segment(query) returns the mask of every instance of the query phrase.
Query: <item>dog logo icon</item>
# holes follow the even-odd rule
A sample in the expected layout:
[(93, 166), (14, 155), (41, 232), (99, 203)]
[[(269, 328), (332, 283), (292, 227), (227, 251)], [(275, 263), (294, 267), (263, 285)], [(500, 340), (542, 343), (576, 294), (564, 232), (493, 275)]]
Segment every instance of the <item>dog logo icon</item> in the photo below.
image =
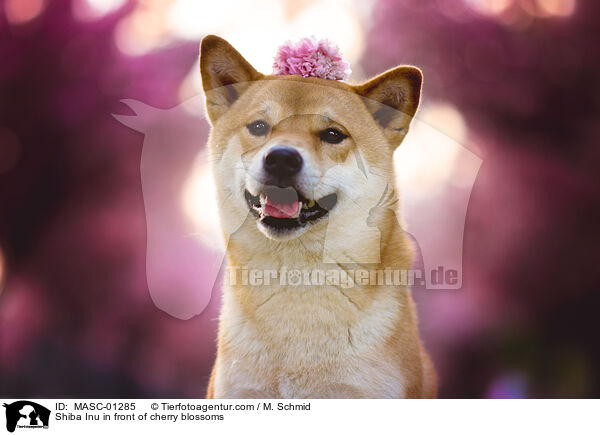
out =
[(6, 409), (6, 427), (9, 432), (14, 432), (16, 428), (48, 428), (51, 411), (43, 406), (31, 401), (22, 400), (7, 404), (2, 404)]
[[(170, 109), (159, 109), (135, 100), (127, 99), (121, 101), (133, 111), (133, 115), (113, 114), (115, 120), (145, 135), (139, 167), (147, 226), (146, 273), (148, 287), (152, 300), (158, 308), (179, 319), (189, 319), (203, 312), (210, 302), (213, 289), (223, 269), (229, 240), (251, 216), (246, 205), (228, 208), (226, 221), (219, 218), (216, 204), (218, 193), (213, 180), (215, 157), (199, 145), (207, 142), (208, 128), (203, 110), (204, 95), (200, 94)], [(384, 216), (394, 220), (410, 237), (417, 248), (421, 281), (417, 282), (426, 289), (461, 289), (463, 238), (469, 200), (482, 162), (481, 158), (460, 142), (466, 139), (459, 135), (456, 139), (417, 117), (412, 120), (411, 133), (394, 154), (397, 188), (389, 186), (386, 178), (357, 151), (349, 155), (358, 165), (350, 172), (361, 175), (353, 179), (355, 191), (373, 190), (377, 193), (372, 199), (361, 198), (362, 207), (352, 216), (355, 233), (379, 238), (382, 230), (375, 224)], [(340, 250), (339, 246), (347, 231), (347, 215), (332, 213), (328, 218), (327, 232), (323, 242), (323, 264), (377, 264), (380, 260), (379, 243), (372, 243), (373, 249)], [(248, 157), (240, 142), (229, 143), (228, 153), (242, 157), (228, 168), (226, 160), (221, 170), (233, 177), (237, 171), (250, 172)], [(326, 169), (321, 178), (337, 172), (343, 177), (344, 161)], [(319, 114), (305, 114), (284, 120), (291, 123)], [(232, 192), (221, 190), (223, 196), (232, 197)]]

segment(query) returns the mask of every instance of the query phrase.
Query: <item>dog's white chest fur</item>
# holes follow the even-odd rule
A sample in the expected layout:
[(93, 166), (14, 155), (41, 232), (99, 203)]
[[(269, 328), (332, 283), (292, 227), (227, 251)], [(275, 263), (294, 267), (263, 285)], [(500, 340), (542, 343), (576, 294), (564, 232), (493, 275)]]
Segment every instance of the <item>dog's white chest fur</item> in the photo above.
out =
[(350, 397), (398, 397), (403, 395), (402, 377), (394, 362), (382, 360), (380, 352), (393, 332), (393, 325), (399, 314), (398, 301), (383, 297), (362, 311), (350, 301), (348, 294), (361, 289), (342, 291), (338, 288), (325, 287), (316, 289), (293, 288), (279, 291), (271, 295), (265, 290), (265, 303), (258, 307), (252, 317), (248, 317), (230, 289), (225, 292), (223, 315), (222, 357), (215, 379), (215, 397), (279, 397), (283, 398)]

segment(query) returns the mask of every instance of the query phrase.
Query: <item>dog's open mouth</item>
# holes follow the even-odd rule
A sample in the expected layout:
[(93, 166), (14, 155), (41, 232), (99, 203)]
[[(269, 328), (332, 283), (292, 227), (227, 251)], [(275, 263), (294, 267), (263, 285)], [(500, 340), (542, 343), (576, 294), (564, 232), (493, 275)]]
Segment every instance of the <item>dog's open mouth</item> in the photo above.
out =
[(334, 207), (337, 202), (337, 194), (333, 193), (325, 196), (317, 200), (311, 199), (307, 199), (292, 187), (282, 188), (274, 186), (266, 186), (263, 191), (254, 196), (247, 190), (244, 191), (245, 198), (252, 213), (265, 225), (281, 230), (298, 228), (315, 221), (325, 216)]

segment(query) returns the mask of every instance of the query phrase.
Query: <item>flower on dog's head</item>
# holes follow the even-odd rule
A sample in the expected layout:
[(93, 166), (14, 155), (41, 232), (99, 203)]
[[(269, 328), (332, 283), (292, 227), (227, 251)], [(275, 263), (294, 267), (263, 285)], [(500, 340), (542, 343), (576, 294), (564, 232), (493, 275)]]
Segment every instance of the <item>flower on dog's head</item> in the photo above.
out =
[(288, 41), (283, 45), (279, 47), (273, 66), (273, 75), (300, 75), (304, 77), (316, 77), (324, 79), (340, 80), (347, 79), (351, 72), (349, 64), (342, 58), (338, 47), (326, 40), (317, 40), (311, 37), (302, 39), (295, 44)]

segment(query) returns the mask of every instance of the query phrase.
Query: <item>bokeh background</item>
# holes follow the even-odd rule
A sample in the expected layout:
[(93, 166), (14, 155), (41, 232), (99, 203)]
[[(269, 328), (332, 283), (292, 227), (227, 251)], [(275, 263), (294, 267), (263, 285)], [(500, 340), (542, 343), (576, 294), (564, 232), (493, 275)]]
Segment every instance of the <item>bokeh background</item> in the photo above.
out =
[[(132, 114), (119, 100), (129, 97), (166, 110), (199, 94), (198, 43), (203, 35), (214, 32), (226, 38), (260, 70), (268, 73), (277, 46), (286, 40), (311, 35), (335, 40), (353, 67), (353, 80), (360, 80), (401, 63), (415, 64), (424, 70), (425, 84), (420, 117), (484, 159), (470, 199), (465, 231), (463, 289), (446, 291), (415, 290), (423, 337), (440, 373), (440, 397), (452, 398), (521, 397), (600, 397), (600, 342), (598, 338), (600, 215), (600, 112), (600, 35), (597, 24), (600, 2), (592, 0), (286, 0), (282, 1), (104, 0), (0, 0), (0, 397), (198, 397), (204, 394), (215, 351), (216, 319), (221, 298), (217, 289), (204, 313), (189, 320), (175, 319), (154, 306), (145, 277), (146, 225), (139, 170), (144, 136), (114, 120), (112, 113)], [(439, 171), (453, 164), (452, 156), (441, 156)], [(180, 160), (180, 174), (189, 173), (189, 162)], [(198, 125), (199, 135), (206, 134), (207, 124)]]

